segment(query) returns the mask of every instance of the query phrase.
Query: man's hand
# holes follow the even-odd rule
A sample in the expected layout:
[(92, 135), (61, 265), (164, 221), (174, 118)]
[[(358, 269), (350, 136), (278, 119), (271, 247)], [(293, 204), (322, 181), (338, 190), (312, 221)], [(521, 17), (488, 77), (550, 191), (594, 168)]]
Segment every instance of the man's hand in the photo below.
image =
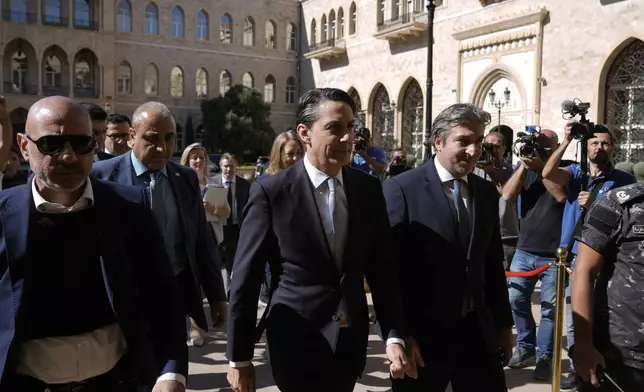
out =
[(228, 309), (228, 305), (226, 301), (222, 301), (214, 304), (210, 304), (210, 308), (213, 325), (213, 328), (217, 329), (226, 325)]
[(409, 369), (406, 373), (406, 375), (417, 380), (418, 376), (418, 366), (425, 367), (425, 364), (423, 359), (418, 345), (416, 341), (413, 337), (409, 337), (406, 339), (406, 355), (408, 359), (409, 363)]
[(572, 121), (570, 121), (566, 124), (565, 129), (565, 139), (567, 142), (571, 142), (574, 138), (573, 137), (572, 130), (573, 124), (576, 122)]
[(578, 200), (581, 207), (587, 209), (591, 206), (589, 205), (590, 194), (591, 196), (590, 192), (585, 191), (581, 191), (579, 194)]
[(500, 341), (501, 349), (503, 353), (503, 366), (506, 367), (509, 363), (512, 356), (512, 350), (514, 346), (514, 340), (511, 327), (501, 328), (500, 335)]
[(604, 357), (598, 352), (594, 346), (590, 345), (584, 345), (580, 346), (576, 345), (574, 353), (574, 364), (577, 375), (585, 382), (591, 382), (593, 386), (598, 387), (602, 384), (601, 383), (597, 374), (598, 365), (605, 369), (606, 366)]
[(255, 392), (255, 376), (254, 367), (251, 363), (251, 365), (243, 367), (237, 368), (229, 367), (227, 378), (233, 392)]
[(0, 96), (0, 123), (9, 119), (9, 114), (7, 101), (5, 97), (1, 95)]
[(410, 364), (407, 359), (403, 345), (393, 343), (386, 346), (386, 353), (387, 359), (391, 362), (390, 367), (390, 372), (392, 377), (395, 378), (400, 379), (404, 378), (405, 374), (410, 371)]
[(535, 157), (531, 158), (524, 157), (520, 158), (522, 164), (526, 169), (540, 173), (544, 169), (545, 164), (539, 152), (535, 150)]
[(151, 392), (185, 392), (186, 389), (184, 385), (177, 381), (171, 380), (167, 380), (163, 381), (160, 381), (156, 383)]

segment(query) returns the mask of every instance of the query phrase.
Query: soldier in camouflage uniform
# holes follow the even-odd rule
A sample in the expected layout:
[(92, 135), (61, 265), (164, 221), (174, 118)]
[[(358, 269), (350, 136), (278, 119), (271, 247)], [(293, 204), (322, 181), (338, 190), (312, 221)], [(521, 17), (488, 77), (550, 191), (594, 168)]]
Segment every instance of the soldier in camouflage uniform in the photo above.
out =
[[(644, 184), (633, 184), (610, 191), (591, 207), (582, 230), (576, 269), (572, 285), (572, 304), (574, 316), (575, 338), (574, 362), (579, 378), (596, 386), (600, 385), (596, 370), (599, 365), (627, 392), (644, 392)], [(586, 383), (582, 385), (580, 391), (614, 391), (613, 386), (607, 382), (598, 390)]]

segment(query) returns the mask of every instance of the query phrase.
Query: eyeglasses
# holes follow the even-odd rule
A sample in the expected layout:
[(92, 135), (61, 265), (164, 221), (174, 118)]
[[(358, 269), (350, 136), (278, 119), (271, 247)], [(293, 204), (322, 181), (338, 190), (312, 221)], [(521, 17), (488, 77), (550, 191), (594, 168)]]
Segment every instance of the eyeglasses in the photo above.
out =
[(41, 153), (45, 155), (56, 155), (65, 150), (67, 142), (69, 143), (75, 154), (84, 155), (92, 153), (96, 145), (96, 140), (93, 136), (85, 135), (49, 135), (43, 136), (36, 140), (35, 140), (25, 133), (25, 136), (29, 141), (33, 142)]
[(124, 140), (129, 138), (129, 133), (125, 132), (121, 132), (123, 133), (117, 133), (107, 134), (107, 138), (108, 137), (112, 140)]

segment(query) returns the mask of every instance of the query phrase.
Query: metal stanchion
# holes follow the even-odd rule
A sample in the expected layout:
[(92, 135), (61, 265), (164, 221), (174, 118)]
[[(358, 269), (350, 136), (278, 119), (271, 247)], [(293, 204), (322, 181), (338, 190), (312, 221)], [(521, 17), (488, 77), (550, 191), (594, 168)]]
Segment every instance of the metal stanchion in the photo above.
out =
[(556, 252), (557, 261), (555, 265), (557, 270), (556, 281), (556, 297), (554, 306), (555, 312), (554, 340), (552, 370), (552, 392), (559, 392), (562, 370), (562, 338), (564, 321), (566, 277), (567, 272), (565, 262), (568, 252), (566, 248), (559, 247)]

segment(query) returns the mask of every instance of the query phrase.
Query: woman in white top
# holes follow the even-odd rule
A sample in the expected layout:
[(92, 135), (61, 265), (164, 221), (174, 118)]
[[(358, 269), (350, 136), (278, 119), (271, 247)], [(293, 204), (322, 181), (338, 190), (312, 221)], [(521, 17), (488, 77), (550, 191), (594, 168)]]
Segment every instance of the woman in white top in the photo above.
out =
[[(228, 218), (231, 212), (231, 208), (227, 201), (220, 205), (213, 205), (206, 201), (205, 196), (208, 187), (214, 185), (212, 179), (209, 175), (209, 171), (214, 165), (208, 159), (205, 148), (199, 143), (193, 143), (184, 150), (179, 164), (192, 168), (197, 173), (207, 219), (210, 223), (213, 229), (218, 246), (223, 240), (223, 224)], [(191, 329), (191, 341), (194, 346), (200, 346), (204, 343), (200, 330), (191, 318), (192, 331)]]

